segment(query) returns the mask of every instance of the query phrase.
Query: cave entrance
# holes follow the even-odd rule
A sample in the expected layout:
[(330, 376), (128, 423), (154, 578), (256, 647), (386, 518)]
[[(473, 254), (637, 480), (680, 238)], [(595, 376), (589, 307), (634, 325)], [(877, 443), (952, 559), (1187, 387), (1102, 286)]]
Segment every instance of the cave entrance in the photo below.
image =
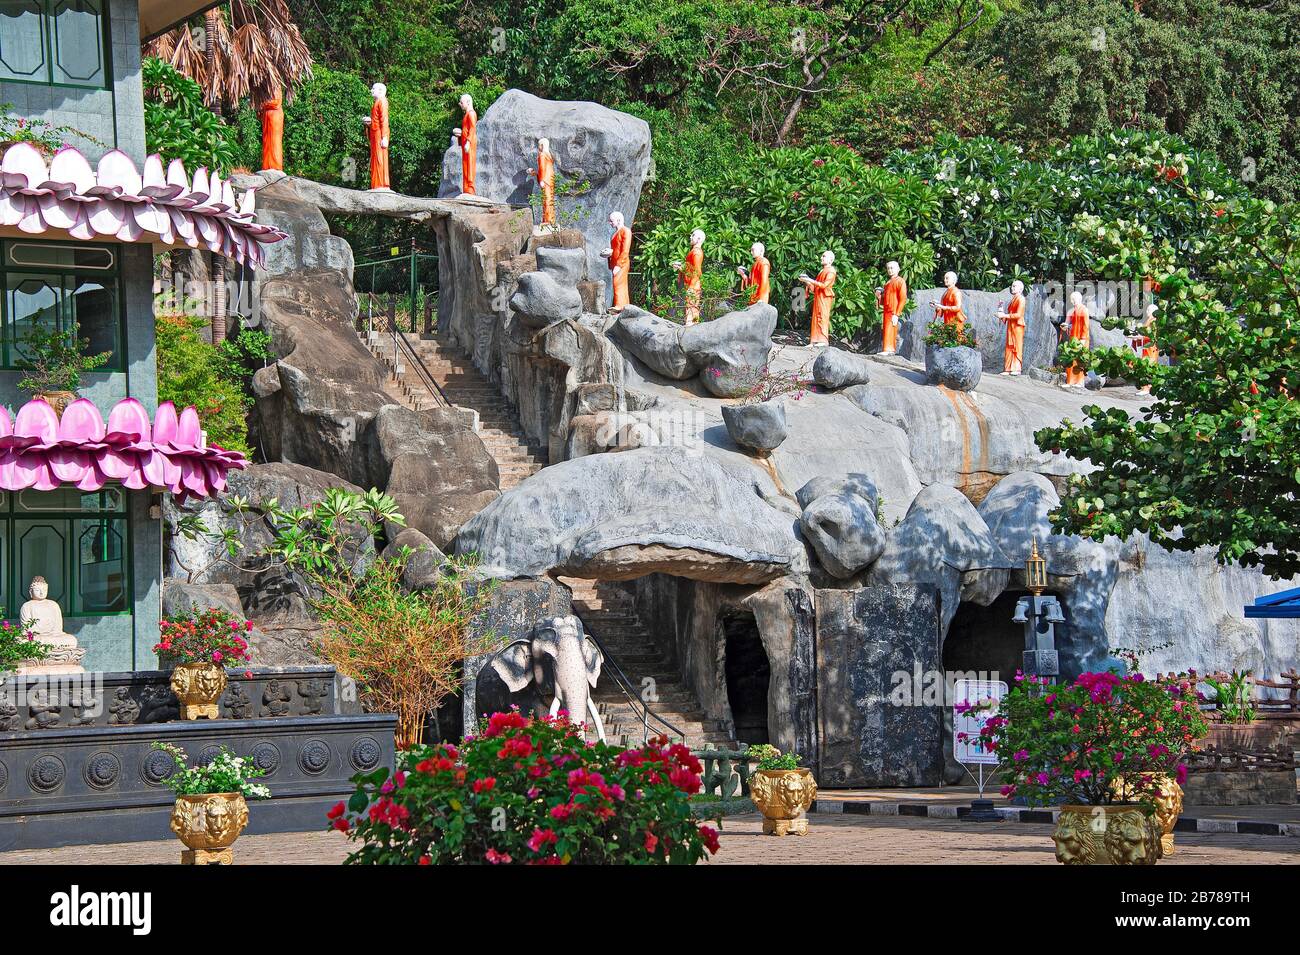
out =
[(1017, 601), (1027, 593), (1021, 590), (1006, 590), (987, 606), (963, 600), (953, 618), (943, 645), (942, 664), (950, 681), (957, 670), (962, 677), (1005, 681), (1009, 687), (1014, 685), (1015, 674), (1023, 664), (1024, 638), (1023, 624), (1013, 622)]
[(725, 673), (728, 695), (736, 739), (743, 744), (770, 742), (768, 722), (768, 695), (770, 680), (770, 664), (753, 615), (736, 613), (723, 616), (720, 622), (724, 647)]

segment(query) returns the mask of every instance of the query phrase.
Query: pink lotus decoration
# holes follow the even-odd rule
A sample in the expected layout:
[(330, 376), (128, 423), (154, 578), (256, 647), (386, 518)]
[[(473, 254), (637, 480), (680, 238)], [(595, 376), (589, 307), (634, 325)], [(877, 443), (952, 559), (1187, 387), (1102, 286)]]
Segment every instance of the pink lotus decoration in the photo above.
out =
[(127, 154), (115, 149), (104, 154), (94, 169), (80, 150), (66, 145), (47, 164), (43, 154), (30, 143), (22, 142), (9, 146), (0, 159), (0, 224), (34, 235), (56, 230), (82, 241), (106, 238), (202, 248), (257, 267), (264, 261), (263, 245), (285, 239), (287, 233), (254, 221), (255, 193), (250, 189), (237, 199), (230, 184), (201, 166), (190, 179), (179, 160), (173, 160), (165, 170), (158, 154), (147, 156), (142, 174)]
[(196, 410), (189, 406), (178, 415), (172, 402), (160, 404), (152, 426), (143, 404), (131, 397), (115, 403), (106, 425), (96, 405), (84, 398), (73, 401), (60, 417), (48, 403), (40, 398), (23, 404), (12, 422), (7, 410), (0, 406), (0, 488), (7, 490), (51, 490), (68, 483), (84, 491), (95, 491), (112, 482), (130, 489), (158, 488), (172, 492), (180, 500), (215, 496), (224, 490), (228, 471), (248, 466), (243, 454), (206, 445)]

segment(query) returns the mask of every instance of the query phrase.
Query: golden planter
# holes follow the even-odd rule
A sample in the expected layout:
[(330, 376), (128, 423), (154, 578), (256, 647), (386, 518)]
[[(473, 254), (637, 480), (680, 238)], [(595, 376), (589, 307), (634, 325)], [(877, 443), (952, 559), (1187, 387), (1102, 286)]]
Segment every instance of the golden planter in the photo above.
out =
[(170, 685), (180, 704), (180, 717), (186, 721), (204, 717), (218, 719), (218, 702), (227, 685), (227, 676), (224, 668), (216, 664), (199, 662), (179, 664), (172, 671)]
[[(1166, 775), (1159, 778), (1159, 786), (1154, 795), (1155, 821), (1159, 830), (1163, 857), (1172, 855), (1175, 850), (1174, 828), (1183, 808), (1184, 793), (1181, 787), (1172, 776)], [(1124, 782), (1121, 776), (1112, 781), (1112, 790), (1118, 794), (1123, 792)]]
[(179, 795), (176, 800), (169, 826), (187, 848), (182, 853), (182, 864), (231, 864), (233, 859), (231, 847), (248, 823), (249, 815), (247, 804), (242, 794), (237, 792), (195, 795)]
[(1161, 828), (1154, 815), (1145, 812), (1141, 806), (1140, 805), (1066, 806), (1062, 807), (1053, 836), (1058, 862), (1069, 865), (1153, 865), (1162, 857)]
[(805, 835), (808, 829), (807, 811), (816, 797), (817, 789), (815, 780), (809, 769), (759, 769), (749, 778), (751, 799), (764, 817), (763, 833), (779, 836), (790, 834)]

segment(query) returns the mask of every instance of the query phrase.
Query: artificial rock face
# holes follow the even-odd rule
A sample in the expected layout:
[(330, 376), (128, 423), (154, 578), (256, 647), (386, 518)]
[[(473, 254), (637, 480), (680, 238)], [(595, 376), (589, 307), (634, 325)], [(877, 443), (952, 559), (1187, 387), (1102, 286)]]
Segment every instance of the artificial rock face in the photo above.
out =
[(564, 284), (545, 271), (526, 272), (519, 276), (516, 289), (509, 302), (512, 311), (520, 321), (532, 328), (542, 328), (561, 321), (578, 319), (582, 312), (582, 299), (575, 285)]
[(878, 494), (874, 485), (866, 475), (853, 474), (841, 479), (826, 477), (814, 479), (800, 489), (796, 497), (803, 508), (799, 524), (805, 538), (812, 547), (824, 569), (834, 577), (848, 579), (865, 569), (884, 552), (887, 537), (875, 518)]
[(724, 405), (721, 410), (729, 434), (739, 446), (762, 453), (766, 453), (780, 446), (789, 434), (783, 406), (779, 400), (742, 405)]
[(965, 347), (950, 347), (948, 348), (927, 348), (925, 356), (927, 379), (932, 383), (940, 384), (955, 391), (971, 391), (978, 385), (982, 372), (981, 357), (977, 350)]
[[(557, 184), (568, 182), (582, 189), (571, 200), (565, 198), (562, 184), (558, 190), (560, 213), (579, 216), (575, 225), (584, 233), (588, 273), (591, 277), (608, 275), (608, 268), (598, 252), (609, 247), (608, 215), (619, 210), (634, 229), (641, 190), (650, 166), (651, 142), (649, 125), (638, 118), (589, 102), (551, 101), (511, 88), (479, 116), (476, 191), (480, 198), (526, 206), (538, 185), (529, 171), (536, 168), (538, 137), (548, 137), (555, 160)], [(454, 197), (460, 192), (461, 164), (460, 150), (452, 145), (444, 155), (440, 197)]]
[(839, 390), (850, 386), (867, 384), (870, 378), (869, 371), (871, 360), (867, 357), (832, 347), (823, 348), (813, 364), (812, 373), (813, 381), (818, 385), (829, 390)]

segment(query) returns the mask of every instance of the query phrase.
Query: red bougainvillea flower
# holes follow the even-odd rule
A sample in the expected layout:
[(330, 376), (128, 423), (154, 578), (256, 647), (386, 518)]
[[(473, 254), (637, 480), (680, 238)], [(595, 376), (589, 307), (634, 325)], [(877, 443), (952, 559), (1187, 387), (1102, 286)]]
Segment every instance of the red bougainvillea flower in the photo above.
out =
[(659, 841), (657, 837), (651, 832), (647, 830), (644, 835), (644, 848), (647, 853), (654, 853)]
[(496, 849), (490, 848), (485, 852), (485, 859), (492, 865), (509, 864), (513, 861), (510, 855), (504, 852), (500, 852)]
[(327, 818), (333, 820), (342, 816), (346, 810), (345, 802), (340, 801), (327, 812)]
[(496, 782), (495, 777), (485, 777), (474, 780), (472, 785), (472, 789), (475, 794), (489, 792), (495, 788)]
[(545, 846), (554, 844), (558, 838), (557, 833), (551, 829), (547, 829), (535, 828), (528, 842), (529, 849), (534, 852), (540, 852)]
[(720, 847), (717, 830), (709, 826), (705, 825), (699, 827), (698, 831), (704, 842), (710, 854), (716, 854)]

